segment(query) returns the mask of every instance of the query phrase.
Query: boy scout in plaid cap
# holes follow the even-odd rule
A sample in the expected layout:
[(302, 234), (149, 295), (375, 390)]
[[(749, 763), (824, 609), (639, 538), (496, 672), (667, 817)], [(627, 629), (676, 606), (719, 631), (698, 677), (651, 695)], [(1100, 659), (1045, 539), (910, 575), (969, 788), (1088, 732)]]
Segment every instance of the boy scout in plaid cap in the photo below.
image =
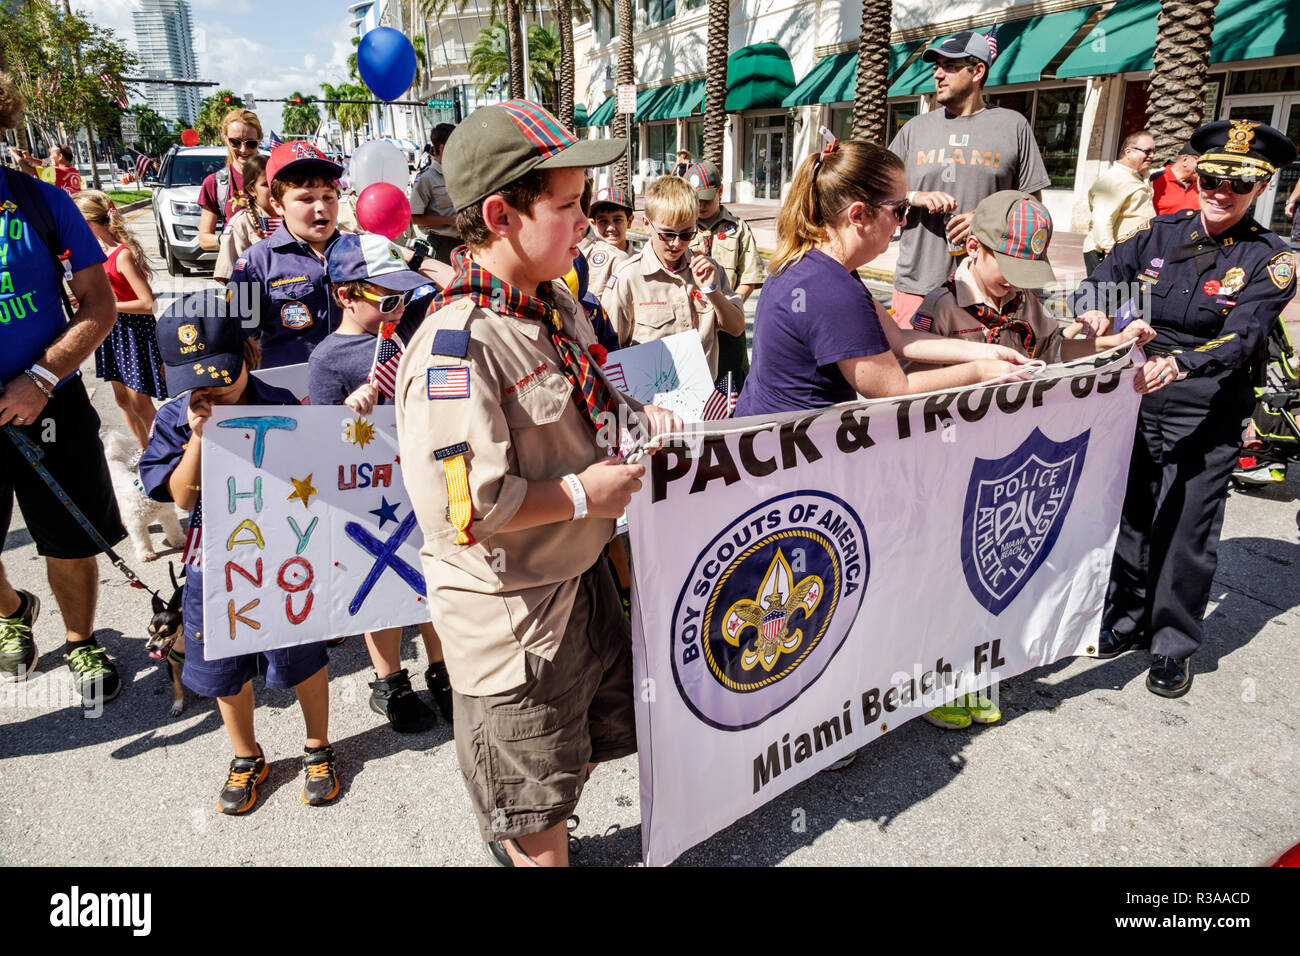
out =
[[(702, 162), (689, 168), (684, 177), (696, 190), (699, 201), (698, 232), (691, 244), (691, 249), (709, 256), (715, 261), (738, 296), (742, 307), (755, 288), (763, 283), (767, 274), (751, 230), (746, 222), (736, 217), (721, 204), (719, 195), (722, 182), (721, 172), (715, 163)], [(750, 365), (745, 332), (735, 337), (723, 331), (719, 336), (719, 376), (731, 372), (737, 388), (742, 386)]]
[(490, 857), (501, 865), (567, 865), (567, 826), (592, 764), (636, 751), (628, 625), (603, 552), (645, 468), (621, 463), (602, 443), (620, 412), (644, 413), (653, 434), (681, 427), (675, 416), (620, 395), (609, 385), (591, 355), (593, 328), (563, 282), (588, 224), (581, 208), (585, 167), (611, 163), (625, 150), (625, 140), (576, 140), (553, 115), (534, 103), (516, 100), (480, 108), (455, 130), (446, 146), (443, 166), (465, 248), (454, 254), (456, 278), (435, 298), (431, 314), (412, 338), (398, 371), (397, 418), (403, 468), (424, 539), (421, 552), (431, 612), (438, 624), (454, 694), (454, 723), (458, 759)]

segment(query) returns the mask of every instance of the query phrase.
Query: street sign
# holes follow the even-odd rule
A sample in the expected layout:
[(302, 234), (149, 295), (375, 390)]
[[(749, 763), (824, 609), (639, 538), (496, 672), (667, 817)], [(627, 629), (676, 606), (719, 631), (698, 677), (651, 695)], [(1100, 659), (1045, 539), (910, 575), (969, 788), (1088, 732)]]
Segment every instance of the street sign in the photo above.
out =
[(451, 99), (430, 98), (427, 103), (427, 108), (431, 110), (450, 109), (454, 108), (454, 101)]
[(636, 110), (637, 93), (635, 84), (621, 84), (617, 86), (617, 112), (620, 114), (634, 114)]
[(128, 144), (135, 144), (139, 139), (138, 120), (134, 114), (127, 113), (122, 115), (120, 119), (121, 127), (121, 135), (124, 142)]

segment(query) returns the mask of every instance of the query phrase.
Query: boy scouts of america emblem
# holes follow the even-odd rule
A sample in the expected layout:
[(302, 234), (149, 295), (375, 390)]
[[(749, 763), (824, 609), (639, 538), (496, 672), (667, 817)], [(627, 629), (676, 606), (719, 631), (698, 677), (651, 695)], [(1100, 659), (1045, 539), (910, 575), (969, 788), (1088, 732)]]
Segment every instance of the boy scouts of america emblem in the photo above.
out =
[(961, 559), (966, 583), (976, 601), (996, 616), (1016, 598), (1049, 555), (1061, 531), (1079, 481), (1091, 431), (1086, 431), (1062, 443), (1053, 442), (1036, 428), (1017, 449), (999, 460), (975, 459), (966, 495), (961, 542)]
[(1030, 246), (1031, 250), (1035, 256), (1041, 256), (1046, 248), (1048, 240), (1048, 231), (1046, 227), (1041, 227), (1032, 234), (1030, 241)]
[(1248, 154), (1251, 148), (1251, 143), (1255, 135), (1254, 130), (1260, 124), (1247, 120), (1239, 120), (1232, 123), (1228, 136), (1228, 141), (1223, 148), (1227, 151), (1238, 154)]
[(197, 330), (195, 325), (191, 324), (183, 324), (178, 328), (177, 333), (179, 341), (186, 346), (193, 345), (197, 338)]
[(607, 257), (606, 253), (598, 251), (592, 255), (591, 264), (595, 266), (600, 266), (606, 261)]
[(670, 650), (675, 683), (685, 703), (701, 720), (722, 730), (741, 729), (756, 725), (793, 702), (819, 678), (846, 639), (862, 601), (870, 569), (865, 529), (855, 511), (843, 500), (824, 492), (798, 491), (772, 498), (731, 521), (698, 556), (687, 574), (674, 609)]

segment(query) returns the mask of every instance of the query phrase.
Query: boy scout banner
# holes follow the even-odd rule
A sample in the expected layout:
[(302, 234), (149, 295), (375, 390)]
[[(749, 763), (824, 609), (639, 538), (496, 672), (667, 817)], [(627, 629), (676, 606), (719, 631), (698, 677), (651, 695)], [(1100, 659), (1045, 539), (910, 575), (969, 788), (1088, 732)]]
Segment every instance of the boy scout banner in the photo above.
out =
[(401, 476), (393, 406), (379, 406), (368, 416), (358, 416), (343, 406), (217, 406), (204, 430), (202, 472), (204, 617), (205, 649), (209, 658), (222, 658), (428, 620), (424, 580), (419, 568), (418, 549), (422, 539)]
[(737, 421), (728, 430), (698, 431), (692, 448), (666, 450), (647, 459), (647, 476), (628, 510), (635, 571), (634, 635), (644, 860), (665, 865), (687, 849), (832, 763), (955, 696), (1089, 649), (1095, 641), (1124, 491), (1139, 399), (1123, 360), (1083, 371), (1053, 367), (1034, 380)]

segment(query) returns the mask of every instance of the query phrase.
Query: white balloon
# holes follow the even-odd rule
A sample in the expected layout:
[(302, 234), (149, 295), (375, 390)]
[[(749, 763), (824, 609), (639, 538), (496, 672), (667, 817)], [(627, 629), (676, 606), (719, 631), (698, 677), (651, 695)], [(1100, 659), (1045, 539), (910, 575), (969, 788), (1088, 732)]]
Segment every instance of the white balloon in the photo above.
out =
[(363, 144), (353, 152), (350, 162), (350, 184), (358, 195), (371, 185), (381, 182), (389, 183), (403, 190), (407, 189), (409, 172), (406, 158), (399, 148), (383, 140), (373, 140)]

